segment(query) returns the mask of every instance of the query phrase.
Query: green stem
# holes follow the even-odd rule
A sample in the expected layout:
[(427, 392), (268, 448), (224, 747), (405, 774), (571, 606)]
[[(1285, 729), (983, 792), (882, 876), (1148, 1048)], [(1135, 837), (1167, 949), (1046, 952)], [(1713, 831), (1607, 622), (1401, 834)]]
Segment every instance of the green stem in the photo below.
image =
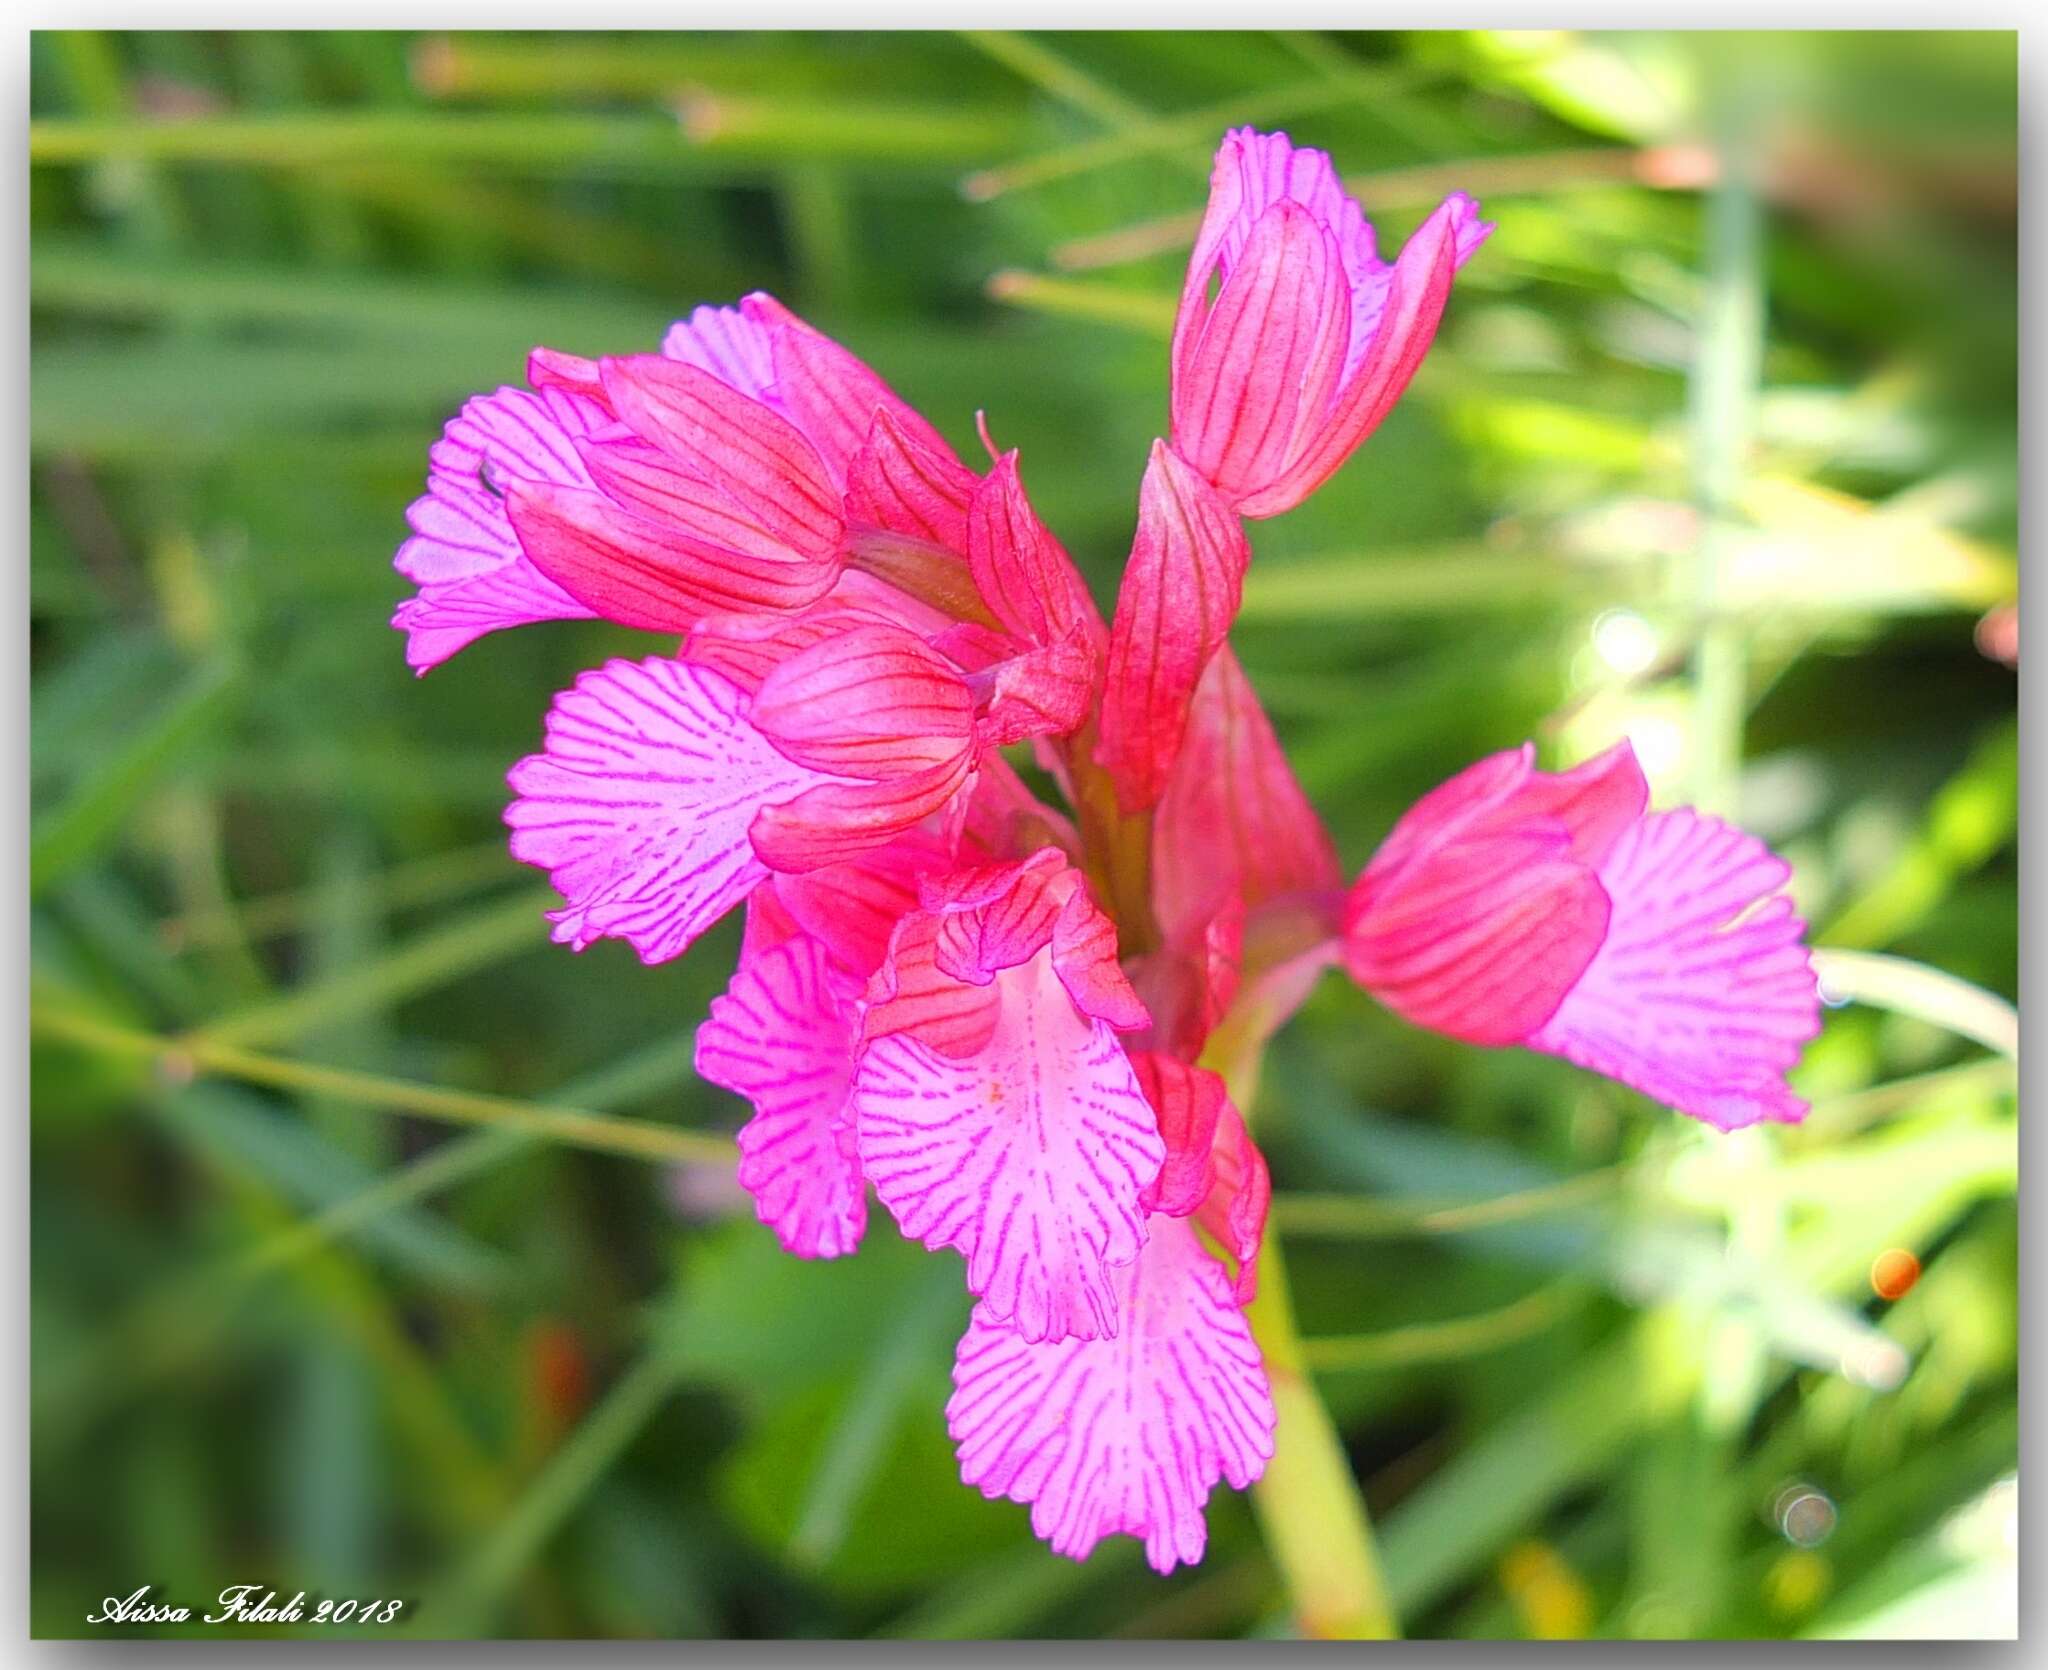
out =
[[(1310, 1377), (1294, 1315), (1280, 1238), (1269, 1233), (1261, 1253), (1258, 1292), (1246, 1313), (1266, 1364), (1277, 1414), (1274, 1455), (1253, 1491), (1253, 1504), (1267, 1547), (1288, 1588), (1302, 1634), (1316, 1639), (1396, 1639), (1400, 1632), (1364, 1500), (1334, 1424)], [(1204, 1064), (1224, 1074), (1234, 1105), (1250, 1119), (1267, 1032), (1235, 1033), (1226, 1025), (1218, 1036), (1240, 1041), (1204, 1056)]]
[(1339, 1435), (1309, 1375), (1291, 1305), (1282, 1251), (1277, 1238), (1269, 1238), (1262, 1253), (1259, 1292), (1247, 1313), (1266, 1362), (1278, 1418), (1275, 1454), (1253, 1492), (1254, 1508), (1270, 1552), (1289, 1589), (1302, 1633), (1317, 1639), (1395, 1639), (1399, 1631), (1365, 1506)]

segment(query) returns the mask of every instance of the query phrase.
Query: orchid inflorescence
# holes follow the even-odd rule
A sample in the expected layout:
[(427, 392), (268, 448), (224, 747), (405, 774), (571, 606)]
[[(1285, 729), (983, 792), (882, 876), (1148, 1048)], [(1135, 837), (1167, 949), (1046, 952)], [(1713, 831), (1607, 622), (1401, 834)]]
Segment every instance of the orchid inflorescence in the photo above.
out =
[[(870, 1185), (907, 1237), (961, 1254), (975, 1305), (946, 1413), (966, 1483), (1032, 1506), (1032, 1527), (1059, 1552), (1081, 1558), (1106, 1534), (1136, 1535), (1160, 1572), (1202, 1555), (1209, 1490), (1253, 1483), (1274, 1451), (1275, 1407), (1248, 1319), (1271, 1186), (1219, 1067), (1252, 1055), (1333, 963), (1406, 1019), (1464, 1040), (1557, 1053), (1723, 1129), (1803, 1115), (1783, 1076), (1819, 1025), (1815, 981), (1779, 861), (1751, 836), (1690, 810), (1655, 812), (1628, 742), (1558, 775), (1537, 770), (1529, 747), (1480, 760), (1414, 806), (1351, 887), (1227, 641), (1251, 554), (1243, 524), (1296, 506), (1339, 467), (1403, 393), (1434, 336), (1456, 272), (1493, 230), (1463, 194), (1446, 199), (1388, 264), (1325, 154), (1244, 129), (1221, 144), (1172, 339), (1171, 439), (1155, 443), (1139, 489), (1137, 531), (1110, 622), (1028, 500), (1014, 451), (976, 471), (866, 364), (762, 293), (674, 324), (657, 353), (591, 360), (535, 349), (526, 387), (474, 397), (445, 428), (396, 564), (418, 589), (395, 616), (421, 673), (498, 627), (590, 616), (680, 639), (680, 648), (591, 669), (552, 702), (542, 749), (512, 769), (511, 852), (551, 876), (556, 941), (626, 940), (648, 964), (675, 957), (737, 905), (746, 911), (737, 971), (696, 1036), (699, 1073), (750, 1101), (737, 1176), (786, 1250), (808, 1258), (851, 1254), (864, 1234)], [(1024, 745), (1067, 809), (1043, 801), (1003, 752)]]

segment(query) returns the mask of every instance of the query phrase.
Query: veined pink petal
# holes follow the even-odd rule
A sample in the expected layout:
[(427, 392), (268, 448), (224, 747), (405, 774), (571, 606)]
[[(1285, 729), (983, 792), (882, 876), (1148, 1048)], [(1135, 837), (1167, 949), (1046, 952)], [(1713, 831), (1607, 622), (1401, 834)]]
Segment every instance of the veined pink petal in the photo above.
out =
[(943, 437), (909, 403), (901, 399), (878, 374), (846, 348), (808, 324), (769, 295), (756, 291), (742, 300), (742, 311), (768, 333), (773, 347), (777, 394), (783, 408), (812, 441), (835, 480), (844, 480), (850, 461), (866, 440), (878, 411), (887, 410), (898, 428), (924, 452), (957, 462)]
[(1391, 1009), (1418, 1024), (1476, 1044), (1499, 1045), (1517, 1042), (1548, 1020), (1591, 961), (1608, 928), (1608, 897), (1590, 868), (1571, 857), (1569, 836), (1557, 819), (1530, 817), (1504, 827), (1463, 834), (1399, 870), (1394, 885), (1382, 888), (1368, 872), (1347, 902), (1343, 939), (1345, 963), (1353, 978)]
[(964, 557), (968, 548), (968, 513), (979, 478), (946, 450), (936, 449), (908, 430), (891, 407), (877, 408), (867, 436), (847, 467), (846, 512), (855, 522), (907, 537), (927, 540)]
[(505, 493), (514, 481), (548, 482), (578, 488), (591, 484), (574, 443), (610, 419), (598, 405), (570, 393), (503, 388), (467, 402), (431, 450), (427, 492), (406, 513), (413, 534), (398, 550), (394, 564), (420, 591), (400, 605), (392, 624), (407, 633), (407, 662), (422, 674), (489, 631), (546, 620), (589, 618), (593, 612), (540, 571), (524, 556), (506, 510)]
[(924, 909), (938, 919), (933, 952), (940, 973), (969, 984), (986, 985), (1002, 972), (1030, 960), (1050, 945), (1054, 970), (1081, 1012), (1123, 1031), (1141, 1029), (1150, 1019), (1119, 966), (1115, 927), (1091, 898), (1081, 875), (1057, 848), (1044, 848), (1022, 862), (963, 867), (931, 877), (922, 886)]
[[(1036, 737), (1069, 735), (1083, 724), (1093, 692), (1096, 652), (1086, 633), (1078, 627), (1062, 641), (1030, 648), (997, 662), (972, 680), (983, 705), (980, 738), (983, 748), (995, 748)], [(964, 648), (963, 641), (975, 628), (949, 634), (940, 646), (951, 652)]]
[(543, 484), (515, 484), (508, 499), (509, 515), (526, 555), (540, 571), (605, 618), (631, 627), (680, 633), (707, 614), (738, 610), (791, 611), (824, 597), (838, 577), (835, 559), (773, 560), (714, 545), (624, 509), (603, 494)]
[(661, 347), (662, 355), (705, 371), (740, 394), (765, 404), (775, 404), (775, 373), (772, 338), (768, 329), (758, 321), (747, 317), (741, 308), (698, 306), (687, 319), (674, 322), (665, 335)]
[(774, 894), (787, 914), (806, 931), (827, 946), (838, 964), (865, 979), (880, 967), (897, 923), (919, 907), (919, 881), (951, 862), (951, 855), (941, 841), (914, 829), (885, 846), (843, 863), (799, 874), (781, 874), (774, 879)]
[(978, 591), (1005, 630), (1028, 644), (1048, 644), (1066, 639), (1078, 629), (1093, 643), (1100, 641), (1103, 631), (1100, 615), (1071, 559), (1037, 516), (1025, 496), (1014, 451), (1003, 456), (976, 489), (969, 511), (968, 552), (972, 575)]
[(1483, 758), (1424, 796), (1396, 825), (1351, 892), (1345, 916), (1345, 961), (1354, 978), (1406, 1019), (1472, 1042), (1494, 1045), (1516, 1042), (1548, 1020), (1592, 959), (1608, 927), (1609, 904), (1593, 868), (1642, 812), (1648, 788), (1626, 741), (1564, 774), (1537, 772), (1531, 745)]
[[(1379, 259), (1373, 229), (1324, 153), (1246, 128), (1229, 132), (1217, 153), (1208, 205), (1192, 251), (1172, 343), (1175, 443), (1246, 516), (1272, 516), (1300, 502), (1353, 451), (1399, 397), (1432, 339), (1453, 268), (1471, 257), (1492, 229), (1466, 194), (1452, 194), (1391, 266)], [(1284, 373), (1297, 355), (1308, 369), (1295, 390)], [(1319, 231), (1323, 256), (1308, 254), (1303, 226)], [(1263, 353), (1234, 352), (1238, 340), (1261, 339)], [(1448, 266), (1434, 271), (1440, 241)], [(1296, 252), (1282, 259), (1280, 246), (1291, 241)]]
[(1232, 1291), (1238, 1305), (1249, 1305), (1256, 1296), (1258, 1260), (1271, 1201), (1270, 1173), (1262, 1154), (1251, 1137), (1238, 1110), (1226, 1099), (1219, 1108), (1213, 1152), (1215, 1182), (1197, 1214), (1197, 1221), (1238, 1263)]
[(816, 770), (869, 780), (902, 778), (959, 760), (974, 747), (974, 699), (956, 669), (912, 634), (894, 626), (868, 625), (847, 628), (809, 647), (777, 666), (760, 684), (750, 712), (754, 724), (785, 755)]
[(1276, 1415), (1260, 1354), (1223, 1273), (1184, 1220), (1155, 1215), (1145, 1249), (1136, 1262), (1115, 1272), (1116, 1301), (1126, 1321), (1115, 1338), (1032, 1343), (979, 1306), (956, 1356), (947, 1428), (957, 1444), (964, 1481), (991, 1497), (1032, 1504), (1032, 1529), (1061, 1555), (1083, 1559), (1104, 1535), (1129, 1534), (1143, 1540), (1151, 1567), (1162, 1573), (1201, 1558), (1206, 1542), (1204, 1508), (1219, 1479), (1242, 1490), (1259, 1477), (1273, 1452)]
[(1342, 370), (1349, 336), (1350, 293), (1334, 241), (1305, 206), (1284, 198), (1261, 215), (1236, 267), (1227, 278), (1197, 341), (1172, 380), (1173, 447), (1232, 501), (1265, 487), (1287, 466), (1307, 427), (1320, 422)]
[(989, 852), (1004, 855), (1032, 852), (1048, 846), (1056, 847), (1073, 859), (1080, 855), (1080, 838), (1068, 816), (1040, 801), (1000, 754), (983, 756), (967, 807), (965, 830)]
[(609, 410), (598, 361), (542, 347), (537, 347), (530, 351), (527, 364), (527, 380), (535, 390), (554, 390), (575, 394)]
[(1141, 1202), (1147, 1209), (1177, 1217), (1191, 1216), (1207, 1201), (1216, 1180), (1212, 1152), (1215, 1143), (1218, 1118), (1227, 1099), (1221, 1076), (1157, 1051), (1132, 1052), (1131, 1061), (1140, 1085), (1157, 1116), (1167, 1156), (1159, 1174)]
[(1117, 1319), (1113, 1266), (1130, 1264), (1143, 1244), (1146, 1226), (1138, 1201), (1165, 1159), (1154, 1116), (1110, 1027), (1077, 1011), (1045, 952), (997, 977), (1000, 1013), (987, 1043), (973, 1056), (950, 1057), (902, 1033), (868, 1043), (856, 1077), (853, 1098), (862, 1166), (905, 1234), (931, 1248), (954, 1247), (967, 1260), (967, 1282), (990, 1318), (1010, 1323), (1025, 1339), (1091, 1338), (1116, 1331)]
[(727, 386), (710, 372), (657, 354), (602, 360), (604, 387), (612, 408), (639, 435), (720, 492), (763, 533), (798, 556), (824, 558), (836, 552), (844, 533), (839, 491), (806, 436), (773, 409)]
[(751, 841), (761, 861), (779, 872), (804, 872), (840, 863), (883, 845), (951, 804), (969, 784), (973, 767), (971, 751), (962, 750), (952, 758), (907, 775), (875, 781), (823, 781), (792, 799), (763, 807), (751, 826)]
[(937, 966), (937, 944), (943, 916), (921, 911), (902, 917), (893, 930), (885, 956), (869, 983), (862, 1035), (869, 1043), (898, 1036), (911, 1038), (926, 1048), (957, 1059), (975, 1056), (987, 1047), (1001, 1013), (1001, 996), (993, 977), (981, 983), (963, 981)]
[(1237, 517), (1195, 469), (1157, 441), (1141, 487), (1137, 533), (1123, 577), (1110, 638), (1097, 758), (1114, 777), (1120, 806), (1128, 813), (1151, 808), (1162, 794), (1184, 736), (1196, 686), (1237, 614), (1250, 553)]
[(1689, 809), (1646, 815), (1623, 832), (1597, 873), (1613, 903), (1613, 923), (1591, 964), (1551, 1018), (1528, 1038), (1529, 1047), (1557, 1054), (1726, 1131), (1762, 1120), (1797, 1122), (1808, 1105), (1788, 1089), (1784, 1075), (1819, 1028), (1819, 1001), (1810, 957), (1802, 942), (1805, 927), (1781, 892), (1789, 868), (1752, 836)]
[(675, 957), (767, 876), (748, 841), (748, 827), (762, 806), (829, 780), (784, 758), (745, 721), (745, 694), (715, 671), (652, 657), (639, 663), (614, 659), (557, 696), (547, 718), (545, 751), (518, 762), (507, 778), (518, 796), (506, 812), (514, 858), (547, 870), (565, 905), (551, 914), (555, 940), (581, 950), (600, 937), (625, 938), (648, 964)]
[(1342, 465), (1385, 416), (1408, 386), (1434, 339), (1449, 294), (1458, 259), (1459, 218), (1447, 202), (1410, 237), (1393, 268), (1371, 339), (1335, 396), (1322, 423), (1304, 434), (1302, 445), (1284, 471), (1236, 500), (1236, 509), (1246, 517), (1270, 517), (1296, 506)]
[(583, 443), (581, 454), (593, 485), (623, 508), (701, 544), (784, 565), (794, 562), (789, 548), (745, 516), (721, 490), (691, 474), (661, 450), (630, 436), (624, 439)]
[(1212, 658), (1196, 692), (1187, 735), (1158, 810), (1153, 844), (1155, 888), (1162, 924), (1170, 938), (1192, 944), (1233, 895), (1249, 908), (1288, 894), (1328, 892), (1343, 885), (1335, 848), (1294, 775), (1255, 693), (1226, 642)]
[(866, 1205), (848, 1104), (858, 1023), (857, 986), (834, 968), (823, 945), (801, 935), (757, 956), (744, 957), (726, 993), (712, 1000), (709, 1017), (697, 1030), (694, 1061), (700, 1077), (747, 1097), (756, 1114), (738, 1133), (739, 1181), (754, 1198), (759, 1219), (774, 1230), (784, 1249), (800, 1257), (831, 1258), (854, 1251), (865, 1227)]

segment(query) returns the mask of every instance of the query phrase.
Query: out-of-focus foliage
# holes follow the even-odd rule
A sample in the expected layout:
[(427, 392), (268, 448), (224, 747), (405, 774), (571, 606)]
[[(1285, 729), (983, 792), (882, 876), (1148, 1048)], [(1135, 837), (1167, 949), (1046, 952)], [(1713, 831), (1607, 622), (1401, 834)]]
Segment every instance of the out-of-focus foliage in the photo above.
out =
[[(1535, 736), (1555, 763), (1632, 733), (1661, 793), (1730, 807), (1787, 854), (1822, 943), (1927, 964), (1970, 983), (1931, 1016), (1897, 963), (1861, 964), (1860, 1002), (1836, 1011), (1796, 1082), (1819, 1104), (1808, 1127), (1720, 1139), (1556, 1060), (1467, 1049), (1408, 1029), (1333, 978), (1272, 1052), (1261, 1107), (1303, 1325), (1374, 1514), (1406, 1628), (1431, 1635), (1977, 1633), (2008, 1627), (2015, 1430), (2015, 1118), (1999, 1001), (2015, 988), (2016, 81), (2012, 36), (402, 36), (276, 33), (38, 36), (32, 87), (33, 1217), (33, 1628), (70, 1636), (105, 1594), (205, 1599), (228, 1583), (402, 1599), (420, 1632), (506, 1635), (1237, 1634), (1285, 1631), (1287, 1606), (1242, 1500), (1218, 1498), (1206, 1564), (1162, 1583), (1118, 1543), (1075, 1567), (956, 1481), (940, 1412), (964, 1303), (953, 1262), (914, 1254), (880, 1221), (856, 1261), (809, 1267), (781, 1257), (722, 1171), (611, 1152), (584, 1130), (449, 1126), (560, 1105), (726, 1132), (738, 1108), (689, 1076), (689, 1031), (730, 965), (730, 928), (674, 966), (547, 947), (534, 882), (501, 848), (502, 771), (535, 743), (548, 694), (630, 638), (591, 624), (501, 634), (415, 684), (384, 621), (403, 589), (387, 565), (437, 427), (468, 392), (519, 379), (528, 346), (630, 351), (694, 303), (767, 287), (859, 350), (968, 449), (977, 407), (1107, 598), (1165, 401), (1164, 331), (1210, 148), (1226, 123), (1280, 125), (1341, 159), (1392, 245), (1445, 189), (1471, 189), (1499, 222), (1413, 392), (1355, 462), (1307, 508), (1261, 526), (1238, 646), (1351, 865), (1415, 795), (1476, 755)], [(1873, 1259), (1897, 1247), (1925, 1273), (1895, 1300), (1872, 1291)]]

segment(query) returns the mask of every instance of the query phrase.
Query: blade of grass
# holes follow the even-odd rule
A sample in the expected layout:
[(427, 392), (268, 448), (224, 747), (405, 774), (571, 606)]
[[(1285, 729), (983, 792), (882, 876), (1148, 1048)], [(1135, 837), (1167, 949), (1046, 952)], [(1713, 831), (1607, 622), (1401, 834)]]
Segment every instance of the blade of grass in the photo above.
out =
[(238, 683), (233, 665), (225, 661), (213, 661), (193, 673), (156, 718), (100, 759), (60, 806), (37, 820), (30, 834), (29, 891), (32, 899), (95, 853), (125, 822), (140, 799), (179, 756), (218, 723), (229, 707)]
[(1300, 1344), (1306, 1367), (1316, 1372), (1369, 1372), (1480, 1355), (1521, 1341), (1555, 1324), (1568, 1314), (1579, 1291), (1573, 1284), (1554, 1284), (1537, 1289), (1504, 1307), (1477, 1315), (1353, 1335), (1306, 1337)]

